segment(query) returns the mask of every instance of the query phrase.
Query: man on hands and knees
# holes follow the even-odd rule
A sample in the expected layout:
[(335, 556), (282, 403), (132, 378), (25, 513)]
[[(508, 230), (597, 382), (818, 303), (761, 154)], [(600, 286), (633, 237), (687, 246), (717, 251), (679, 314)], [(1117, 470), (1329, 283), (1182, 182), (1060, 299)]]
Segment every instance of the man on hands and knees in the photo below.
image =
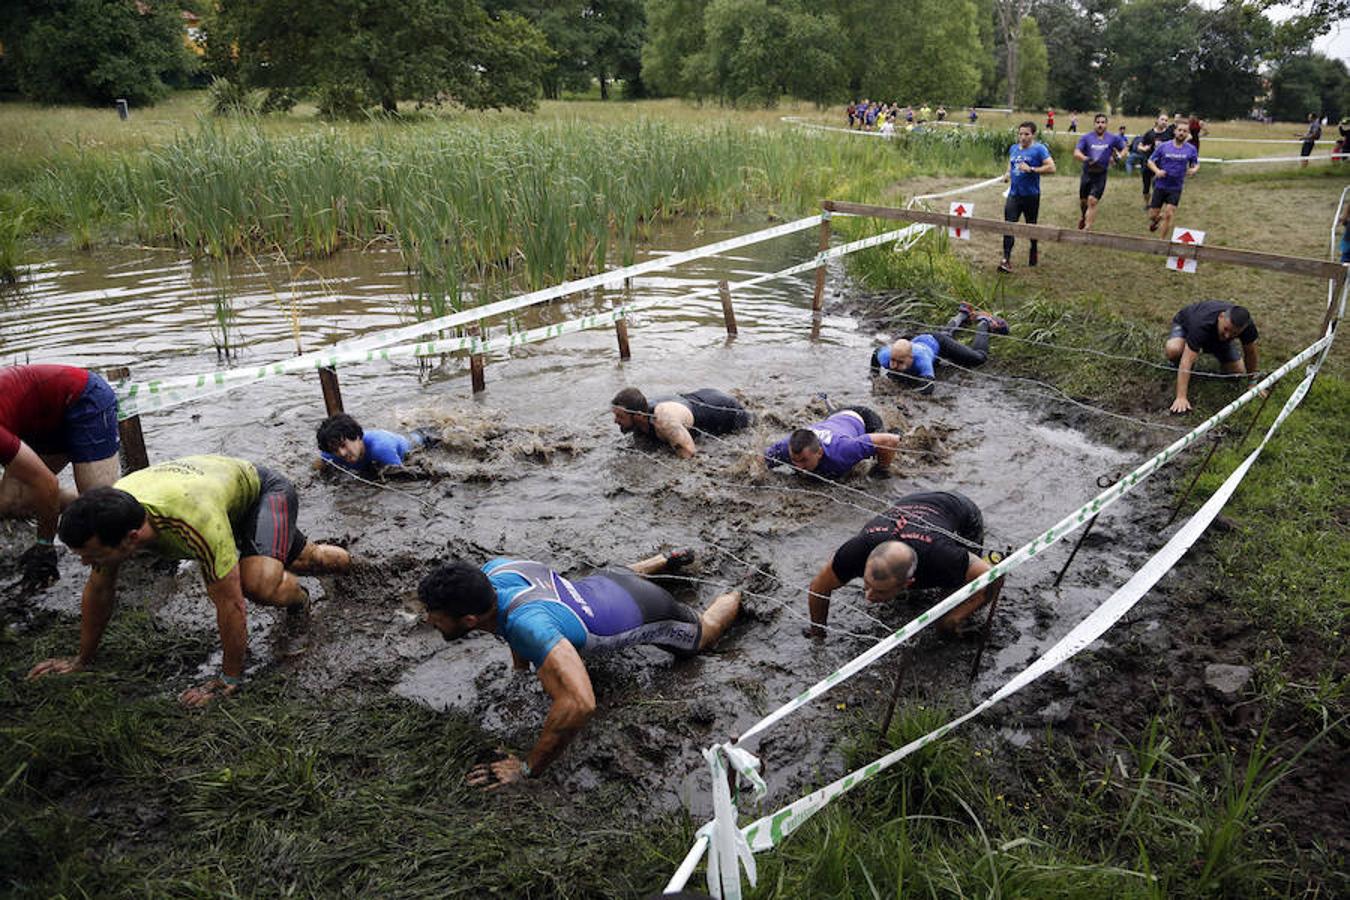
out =
[[(988, 359), (990, 333), (1006, 335), (1010, 332), (1006, 320), (962, 302), (954, 317), (939, 331), (902, 338), (885, 347), (875, 349), (871, 359), (871, 368), (874, 376), (884, 371), (888, 378), (917, 386), (920, 393), (931, 393), (935, 383), (934, 361), (943, 359), (967, 368), (982, 366)], [(975, 338), (969, 346), (952, 336), (956, 329), (967, 327), (971, 321), (975, 321)]]
[(711, 388), (705, 388), (668, 397), (661, 397), (649, 402), (640, 390), (629, 386), (616, 394), (611, 402), (614, 421), (624, 435), (633, 432), (654, 437), (671, 446), (681, 458), (691, 458), (698, 453), (691, 432), (701, 432), (716, 435), (723, 435), (749, 426), (752, 417), (739, 401), (727, 393)]
[(1178, 368), (1175, 397), (1170, 409), (1173, 414), (1187, 413), (1193, 408), (1187, 396), (1192, 371), (1201, 351), (1211, 353), (1219, 361), (1222, 372), (1228, 374), (1247, 374), (1253, 379), (1257, 377), (1259, 365), (1257, 342), (1259, 333), (1246, 307), (1219, 300), (1205, 300), (1185, 306), (1174, 317), (1170, 334), (1165, 346), (1165, 357)]
[[(950, 593), (986, 573), (992, 566), (981, 558), (984, 528), (981, 512), (972, 500), (957, 492), (923, 492), (903, 496), (883, 514), (869, 521), (860, 533), (841, 545), (808, 586), (808, 601), (811, 623), (805, 630), (807, 637), (824, 638), (832, 592), (855, 578), (863, 577), (865, 598), (870, 602), (890, 602), (902, 591), (939, 588)], [(982, 589), (942, 617), (936, 625), (944, 634), (958, 634), (968, 617), (987, 602), (988, 592)]]
[(242, 683), (247, 637), (245, 599), (303, 614), (308, 609), (309, 595), (292, 575), (347, 571), (350, 555), (340, 547), (310, 543), (296, 526), (298, 500), (292, 482), (267, 468), (226, 456), (191, 456), (145, 468), (121, 479), (112, 486), (90, 490), (72, 503), (61, 517), (59, 537), (92, 569), (83, 591), (80, 646), (76, 657), (49, 659), (34, 666), (28, 678), (79, 671), (91, 665), (115, 605), (116, 584), (121, 564), (143, 549), (169, 559), (194, 559), (199, 563), (208, 595), (214, 605), (223, 649), (222, 675), (184, 692), (178, 699), (186, 706), (204, 706), (217, 697), (232, 695)]
[(639, 644), (652, 644), (683, 658), (712, 646), (736, 618), (742, 597), (738, 590), (718, 596), (702, 614), (676, 601), (666, 590), (642, 577), (680, 567), (692, 559), (691, 550), (650, 558), (627, 568), (607, 569), (572, 582), (539, 562), (497, 557), (479, 568), (460, 559), (439, 565), (419, 583), (419, 596), (427, 609), (427, 620), (450, 642), (476, 630), (495, 634), (509, 645), (515, 669), (524, 671), (532, 664), (552, 702), (539, 739), (523, 760), (513, 755), (470, 771), (469, 782), (490, 789), (536, 775), (556, 759), (594, 713), (597, 702), (583, 656)]
[(764, 451), (765, 463), (770, 466), (790, 465), (793, 469), (814, 474), (825, 479), (838, 480), (849, 474), (857, 464), (867, 459), (876, 459), (874, 472), (879, 475), (887, 474), (899, 445), (899, 436), (882, 430), (884, 426), (880, 416), (867, 406), (851, 406), (834, 413), (824, 420), (796, 430)]
[(44, 586), (58, 579), (57, 554), (53, 542), (61, 509), (71, 502), (77, 494), (60, 488), (56, 474), (72, 462), (77, 493), (112, 484), (119, 475), (117, 409), (114, 392), (101, 376), (85, 369), (53, 365), (27, 365), (0, 368), (0, 486), (0, 517), (34, 517), (37, 521), (36, 543), (19, 557), (24, 579), (30, 586)]

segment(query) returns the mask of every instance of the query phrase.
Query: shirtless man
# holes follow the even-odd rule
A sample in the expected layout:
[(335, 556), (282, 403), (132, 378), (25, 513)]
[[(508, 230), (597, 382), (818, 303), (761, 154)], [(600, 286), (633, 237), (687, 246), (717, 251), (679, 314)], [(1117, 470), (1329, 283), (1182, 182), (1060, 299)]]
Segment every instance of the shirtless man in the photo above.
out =
[(709, 387), (668, 397), (659, 397), (650, 403), (639, 389), (628, 386), (616, 394), (611, 401), (613, 420), (624, 435), (633, 432), (654, 437), (671, 446), (681, 458), (692, 458), (697, 452), (692, 432), (723, 435), (748, 426), (752, 417), (735, 398), (724, 392)]

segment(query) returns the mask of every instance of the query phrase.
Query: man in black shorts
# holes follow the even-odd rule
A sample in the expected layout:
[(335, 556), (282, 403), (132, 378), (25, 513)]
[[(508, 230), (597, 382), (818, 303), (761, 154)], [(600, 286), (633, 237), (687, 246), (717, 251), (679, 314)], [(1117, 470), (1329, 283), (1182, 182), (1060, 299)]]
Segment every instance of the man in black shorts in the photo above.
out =
[(713, 435), (724, 435), (748, 426), (752, 417), (734, 397), (722, 391), (706, 388), (648, 401), (640, 390), (629, 386), (617, 393), (611, 402), (614, 421), (624, 435), (631, 432), (652, 436), (673, 447), (681, 458), (692, 458), (697, 452), (691, 432), (701, 432)]
[(222, 456), (207, 455), (184, 457), (134, 472), (109, 487), (96, 488), (81, 495), (61, 514), (59, 538), (91, 569), (83, 594), (79, 652), (76, 657), (49, 659), (33, 667), (28, 678), (79, 671), (91, 664), (114, 609), (119, 566), (144, 549), (170, 560), (196, 560), (216, 613), (222, 648), (221, 675), (182, 693), (179, 701), (188, 706), (201, 706), (234, 693), (242, 683), (248, 633), (245, 600), (302, 613), (308, 609), (309, 595), (292, 574), (340, 573), (349, 569), (350, 555), (341, 547), (309, 542), (297, 526), (298, 499), (293, 484), (278, 473), (245, 460)]
[[(984, 530), (981, 510), (968, 498), (956, 492), (923, 492), (903, 496), (883, 514), (872, 519), (859, 534), (841, 545), (808, 586), (808, 600), (811, 622), (804, 632), (808, 637), (824, 637), (832, 592), (858, 577), (864, 578), (864, 597), (870, 602), (889, 602), (902, 591), (939, 588), (950, 593), (987, 572), (992, 566), (981, 557)], [(941, 632), (956, 633), (967, 618), (987, 602), (988, 592), (982, 589), (942, 617), (937, 624)]]
[(592, 684), (582, 656), (637, 645), (655, 645), (680, 657), (691, 656), (714, 644), (734, 621), (740, 608), (740, 591), (719, 595), (702, 614), (675, 600), (664, 588), (640, 576), (671, 571), (692, 561), (692, 550), (659, 555), (625, 568), (608, 569), (572, 581), (541, 563), (523, 559), (493, 558), (480, 568), (460, 559), (441, 564), (419, 582), (419, 596), (427, 610), (427, 621), (451, 642), (475, 630), (496, 634), (508, 644), (515, 669), (524, 671), (532, 665), (553, 702), (535, 746), (523, 759), (510, 754), (494, 763), (480, 765), (469, 773), (468, 782), (490, 789), (541, 773), (565, 748), (596, 710)]
[(1257, 328), (1246, 308), (1225, 301), (1205, 300), (1183, 307), (1174, 317), (1170, 334), (1165, 346), (1165, 357), (1178, 368), (1175, 396), (1170, 412), (1177, 414), (1189, 412), (1192, 407), (1188, 397), (1188, 388), (1192, 370), (1200, 352), (1207, 352), (1215, 356), (1223, 373), (1256, 375), (1258, 369)]
[(1095, 221), (1098, 205), (1105, 190), (1110, 165), (1125, 154), (1127, 147), (1125, 139), (1121, 135), (1107, 133), (1107, 115), (1099, 113), (1094, 116), (1094, 129), (1079, 139), (1073, 152), (1073, 157), (1084, 165), (1080, 179), (1080, 219), (1078, 225), (1078, 230), (1091, 230)]

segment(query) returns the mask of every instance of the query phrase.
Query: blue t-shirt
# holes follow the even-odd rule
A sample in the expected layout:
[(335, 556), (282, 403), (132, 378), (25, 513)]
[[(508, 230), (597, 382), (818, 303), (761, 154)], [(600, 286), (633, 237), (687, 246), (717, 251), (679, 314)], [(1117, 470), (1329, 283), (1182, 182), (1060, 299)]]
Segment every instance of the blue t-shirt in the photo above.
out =
[[(819, 439), (823, 450), (823, 455), (814, 473), (826, 478), (837, 479), (845, 475), (863, 460), (875, 456), (876, 449), (871, 438), (867, 433), (861, 417), (857, 413), (845, 411), (836, 413), (825, 420), (809, 426)], [(769, 464), (780, 463), (790, 464), (789, 438), (784, 438), (765, 450), (765, 459)]]
[(373, 470), (375, 466), (400, 466), (412, 448), (412, 443), (407, 437), (388, 431), (377, 429), (367, 429), (363, 431), (365, 454), (356, 464), (349, 464), (340, 457), (321, 450), (321, 457), (325, 460), (333, 463), (346, 470), (356, 472), (365, 472)]
[(1030, 147), (1023, 149), (1019, 143), (1014, 143), (1009, 150), (1010, 160), (1010, 194), (1018, 196), (1035, 196), (1040, 194), (1040, 174), (1034, 172), (1024, 173), (1019, 170), (1019, 163), (1024, 162), (1033, 169), (1042, 165), (1052, 156), (1046, 145), (1035, 141)]
[[(935, 378), (934, 363), (939, 351), (938, 342), (933, 335), (927, 333), (910, 337), (912, 361), (910, 366), (902, 374), (928, 379)], [(890, 369), (891, 350), (889, 345), (878, 350), (877, 357), (879, 364), (886, 369)]]
[(1198, 163), (1198, 150), (1194, 145), (1188, 142), (1178, 147), (1173, 139), (1157, 146), (1150, 159), (1165, 173), (1154, 180), (1154, 188), (1166, 191), (1178, 191), (1182, 189), (1188, 168)]
[[(570, 581), (538, 562), (505, 558), (494, 558), (481, 566), (497, 595), (499, 632), (514, 652), (539, 667), (560, 640), (569, 640), (579, 652), (610, 649), (630, 643), (626, 638), (645, 624), (642, 610), (620, 583), (601, 574)], [(518, 600), (519, 604), (511, 611), (511, 605)]]
[(1128, 147), (1125, 140), (1121, 135), (1108, 132), (1098, 137), (1094, 130), (1082, 136), (1077, 143), (1076, 149), (1087, 157), (1086, 165), (1099, 167), (1098, 171), (1108, 168), (1112, 160), (1114, 152), (1124, 150)]

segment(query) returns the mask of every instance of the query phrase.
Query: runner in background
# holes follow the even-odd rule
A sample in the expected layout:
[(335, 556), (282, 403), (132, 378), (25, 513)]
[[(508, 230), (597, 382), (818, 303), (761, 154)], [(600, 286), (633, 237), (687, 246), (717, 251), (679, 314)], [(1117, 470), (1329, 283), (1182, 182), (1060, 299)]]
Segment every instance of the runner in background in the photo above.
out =
[(1097, 208), (1106, 188), (1110, 165), (1125, 154), (1127, 144), (1121, 135), (1107, 133), (1107, 118), (1105, 114), (1099, 113), (1094, 116), (1094, 131), (1082, 136), (1078, 141), (1073, 152), (1074, 158), (1083, 164), (1079, 187), (1080, 199), (1080, 218), (1077, 226), (1079, 230), (1091, 230), (1097, 214)]
[(1153, 170), (1149, 167), (1148, 162), (1156, 148), (1162, 144), (1172, 140), (1176, 131), (1168, 122), (1166, 114), (1160, 113), (1155, 119), (1153, 126), (1136, 138), (1137, 148), (1141, 156), (1140, 165), (1144, 207), (1147, 211), (1150, 202), (1152, 185), (1155, 176)]
[(1311, 154), (1317, 142), (1322, 136), (1322, 127), (1315, 113), (1308, 113), (1308, 125), (1306, 131), (1299, 135), (1303, 142), (1300, 151), (1300, 156), (1305, 157), (1300, 167), (1306, 168), (1308, 164), (1307, 157)]
[(1193, 145), (1188, 142), (1189, 134), (1187, 123), (1177, 124), (1173, 140), (1160, 145), (1154, 151), (1148, 163), (1156, 177), (1152, 197), (1149, 204), (1150, 214), (1149, 231), (1157, 231), (1161, 225), (1164, 237), (1170, 234), (1174, 215), (1182, 194), (1185, 179), (1198, 171), (1198, 153)]
[(1189, 117), (1187, 123), (1190, 135), (1189, 141), (1195, 147), (1198, 156), (1200, 148), (1200, 136), (1208, 134), (1206, 123), (1199, 117), (1197, 113), (1192, 112)]
[[(1036, 128), (1034, 122), (1027, 121), (1018, 125), (1018, 141), (1009, 148), (1009, 170), (1002, 178), (1010, 184), (1004, 210), (1005, 221), (1014, 222), (1023, 217), (1029, 225), (1038, 222), (1040, 195), (1040, 175), (1055, 173), (1056, 167), (1049, 150), (1044, 144), (1035, 140)], [(1015, 241), (1012, 235), (1003, 235), (1003, 255), (998, 267), (998, 272), (1011, 273), (1012, 269), (1010, 260)], [(1027, 266), (1036, 266), (1038, 262), (1038, 241), (1031, 240)]]
[(1053, 108), (1048, 108), (1046, 115), (1046, 123), (1045, 127), (1048, 132), (1052, 133), (1054, 132), (1055, 112)]

